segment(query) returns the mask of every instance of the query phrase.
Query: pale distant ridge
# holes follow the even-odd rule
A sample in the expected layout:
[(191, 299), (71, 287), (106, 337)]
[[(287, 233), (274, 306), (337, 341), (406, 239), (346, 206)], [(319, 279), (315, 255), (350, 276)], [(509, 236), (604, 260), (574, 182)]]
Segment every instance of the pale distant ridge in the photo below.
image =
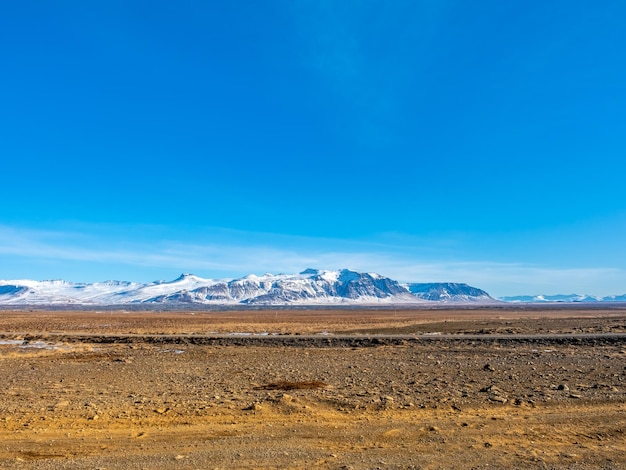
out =
[(499, 298), (502, 302), (519, 303), (590, 303), (613, 302), (626, 302), (626, 294), (622, 295), (614, 295), (601, 297), (582, 294), (558, 294), (554, 295), (532, 295), (508, 296)]

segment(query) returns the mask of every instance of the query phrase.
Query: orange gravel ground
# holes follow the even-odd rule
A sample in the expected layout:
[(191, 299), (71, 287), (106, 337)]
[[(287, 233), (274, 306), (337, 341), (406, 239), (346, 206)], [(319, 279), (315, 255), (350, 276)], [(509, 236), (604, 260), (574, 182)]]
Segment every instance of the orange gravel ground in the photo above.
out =
[(622, 310), (489, 310), (393, 311), (350, 310), (209, 312), (52, 312), (0, 311), (0, 376), (3, 392), (0, 396), (0, 468), (338, 468), (554, 468), (559, 469), (626, 468), (626, 343), (622, 340), (595, 343), (531, 343), (464, 341), (414, 342), (401, 345), (350, 348), (305, 346), (218, 346), (154, 343), (138, 338), (124, 344), (59, 343), (52, 341), (24, 341), (24, 335), (45, 332), (168, 334), (252, 333), (315, 334), (389, 334), (418, 335), (438, 333), (518, 334), (547, 333), (625, 333), (626, 313)]

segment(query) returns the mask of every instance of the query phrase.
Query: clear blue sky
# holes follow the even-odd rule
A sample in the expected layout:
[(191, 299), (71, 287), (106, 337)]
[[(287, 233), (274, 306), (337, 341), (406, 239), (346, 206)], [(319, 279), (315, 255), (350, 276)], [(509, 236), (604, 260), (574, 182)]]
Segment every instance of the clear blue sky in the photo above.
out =
[(296, 272), (308, 267), (370, 270), (405, 281), (458, 281), (480, 286), (494, 295), (557, 293), (622, 294), (626, 292), (626, 2), (561, 0), (523, 1), (383, 0), (152, 1), (63, 1), (5, 2), (0, 6), (0, 197), (0, 279), (136, 280), (170, 279), (184, 271), (207, 277), (233, 277), (255, 272)]

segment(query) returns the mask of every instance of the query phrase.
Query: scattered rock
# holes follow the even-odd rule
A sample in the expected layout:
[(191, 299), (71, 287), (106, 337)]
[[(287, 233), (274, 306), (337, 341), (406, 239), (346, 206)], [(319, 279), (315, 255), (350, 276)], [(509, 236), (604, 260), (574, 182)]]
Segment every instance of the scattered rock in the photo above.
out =
[(262, 406), (258, 403), (254, 402), (256, 403), (251, 404), (251, 405), (242, 409), (245, 411), (258, 411), (262, 410)]
[(281, 402), (284, 402), (289, 403), (293, 401), (293, 396), (290, 395), (286, 393), (283, 393), (279, 398)]
[(494, 402), (503, 403), (501, 404), (507, 403), (508, 399), (504, 397), (497, 395), (490, 395), (489, 398), (489, 400)]

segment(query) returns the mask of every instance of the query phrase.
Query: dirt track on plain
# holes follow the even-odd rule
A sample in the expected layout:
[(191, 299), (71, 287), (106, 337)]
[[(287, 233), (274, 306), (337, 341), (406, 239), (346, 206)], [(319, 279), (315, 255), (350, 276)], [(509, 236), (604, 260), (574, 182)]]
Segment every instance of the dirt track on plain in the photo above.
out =
[[(626, 468), (626, 340), (626, 316), (623, 311), (496, 312), (488, 311), (434, 312), (264, 312), (193, 313), (0, 312), (0, 330), (7, 332), (0, 341), (0, 371), (4, 392), (0, 398), (0, 468), (395, 468)], [(222, 335), (228, 340), (254, 340), (243, 345), (146, 340), (156, 334), (189, 337)], [(315, 339), (298, 345), (259, 343), (273, 334)], [(333, 335), (364, 340), (401, 334), (400, 342), (332, 343)], [(558, 334), (587, 335), (588, 341), (554, 341)], [(519, 341), (520, 335), (543, 334), (542, 341)], [(123, 342), (93, 340), (108, 335), (126, 337)], [(446, 334), (472, 336), (451, 339)]]

